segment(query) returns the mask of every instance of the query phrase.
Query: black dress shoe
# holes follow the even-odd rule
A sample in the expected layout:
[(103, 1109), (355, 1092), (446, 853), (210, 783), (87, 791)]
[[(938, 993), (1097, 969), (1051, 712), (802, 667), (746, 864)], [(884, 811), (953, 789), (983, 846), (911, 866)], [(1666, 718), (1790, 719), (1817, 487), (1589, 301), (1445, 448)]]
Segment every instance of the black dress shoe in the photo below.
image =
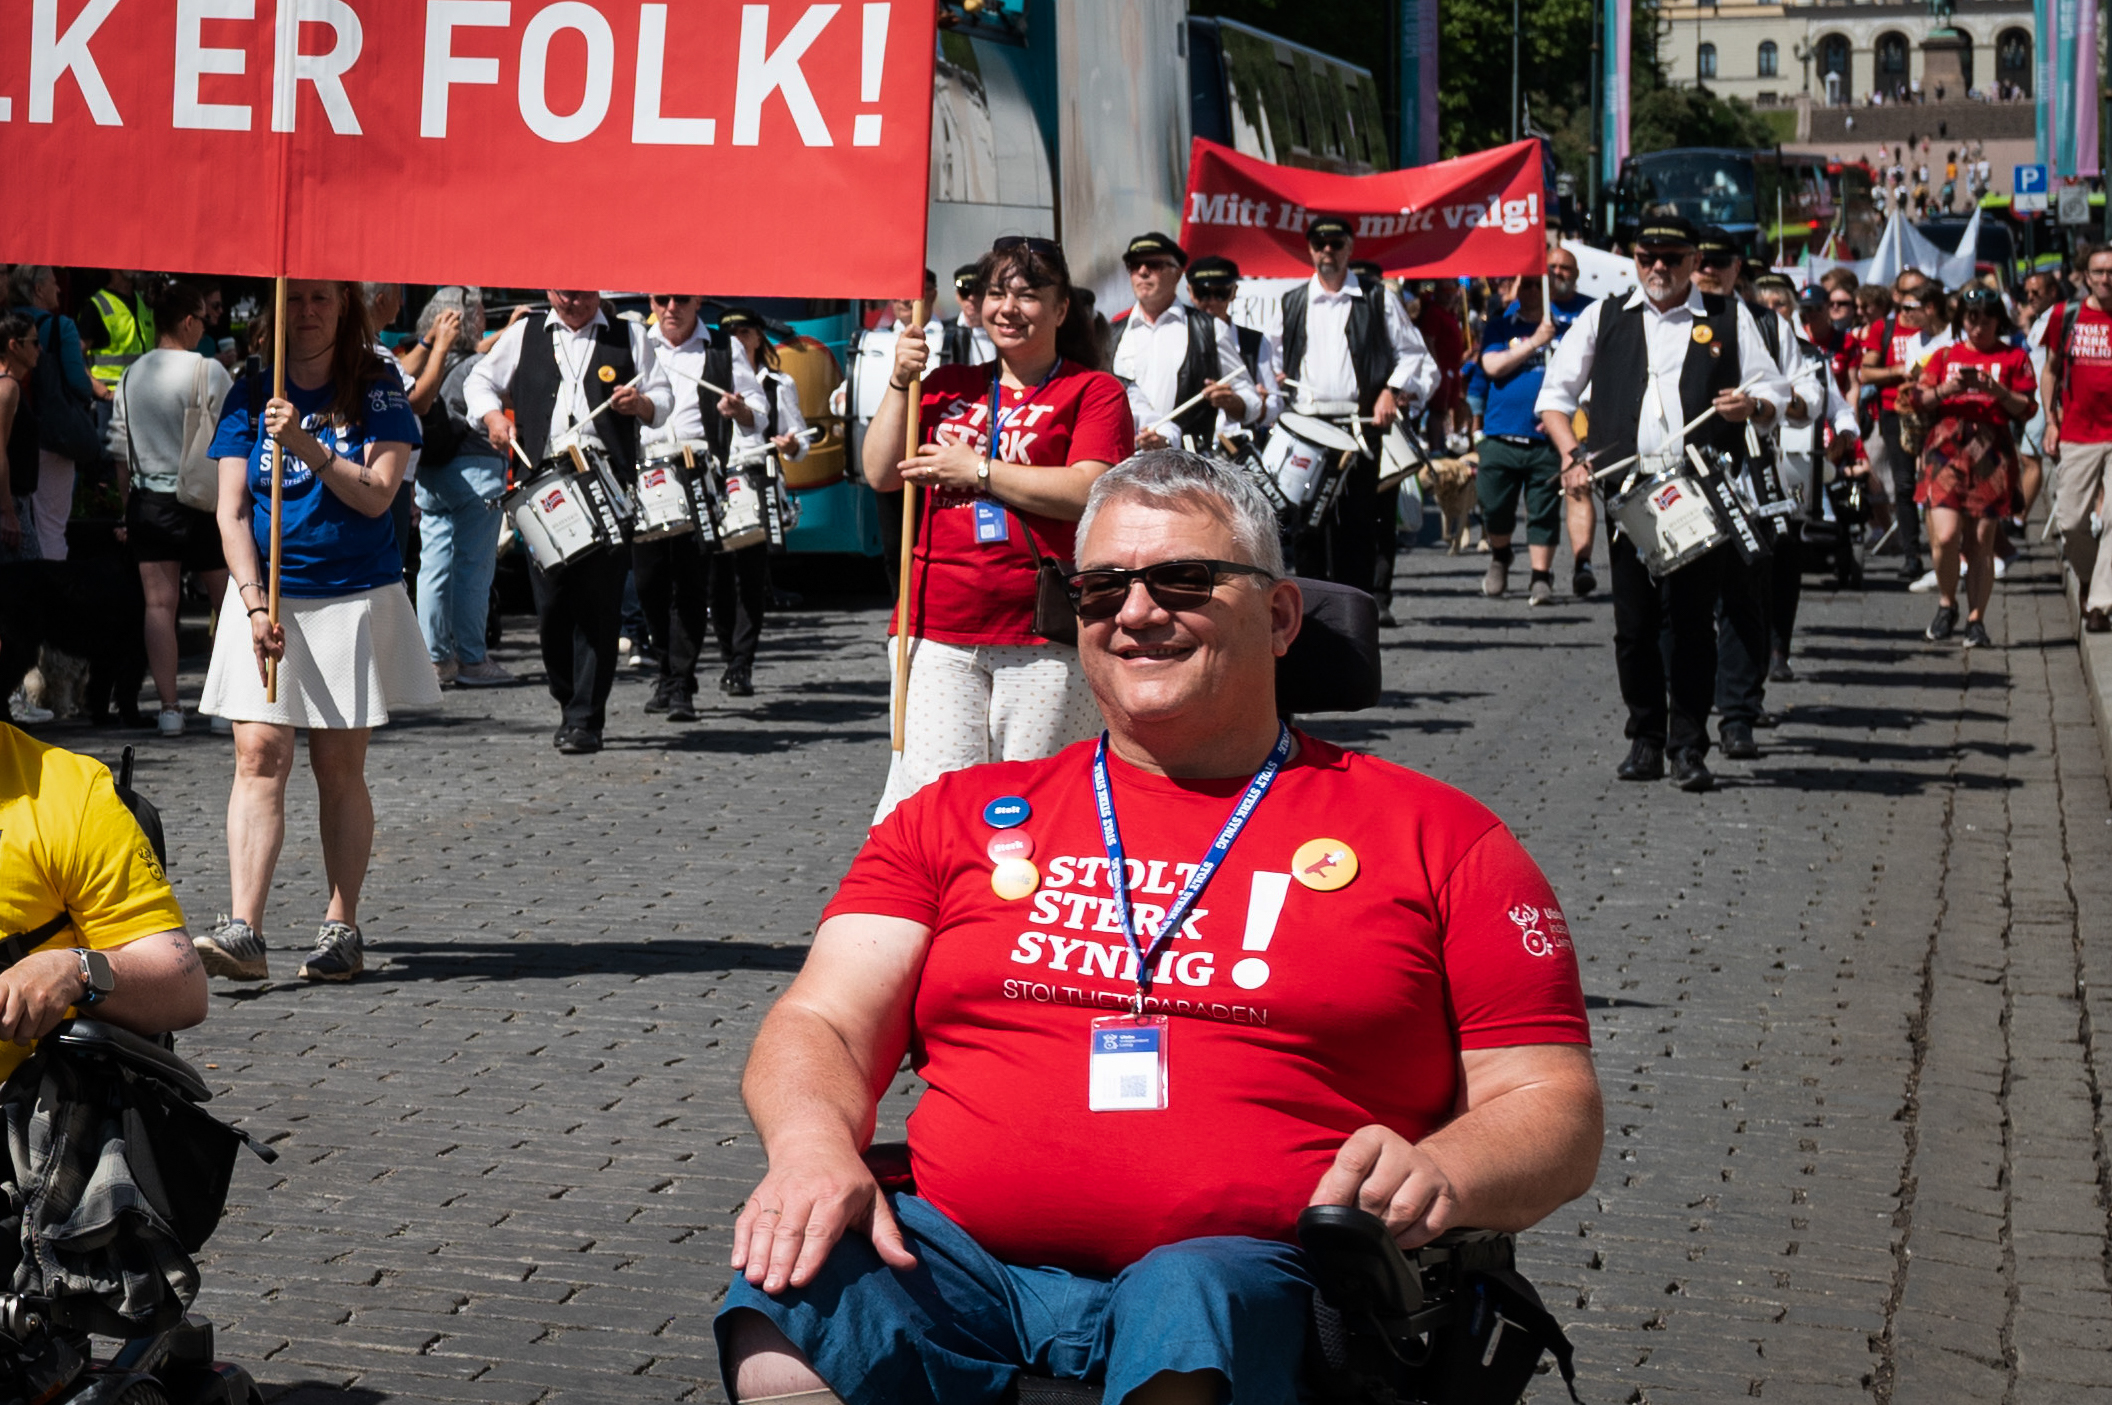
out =
[(601, 735), (597, 732), (581, 727), (575, 727), (564, 730), (558, 742), (558, 750), (564, 755), (577, 755), (598, 753), (603, 747)]
[(647, 713), (665, 712), (669, 709), (674, 688), (671, 679), (660, 679), (656, 683), (650, 696), (643, 706), (643, 710)]
[(1617, 768), (1617, 777), (1624, 781), (1650, 781), (1662, 778), (1664, 774), (1664, 750), (1660, 744), (1639, 737), (1633, 743), (1629, 755)]
[(1763, 709), (1752, 718), (1751, 726), (1756, 730), (1764, 730), (1778, 728), (1782, 720), (1782, 714)]
[(667, 721), (679, 723), (698, 721), (699, 714), (696, 709), (694, 689), (677, 687), (670, 692), (666, 709)]
[(1676, 754), (1672, 758), (1672, 779), (1679, 789), (1688, 792), (1702, 792), (1713, 788), (1713, 776), (1704, 764), (1701, 753), (1693, 750)]
[(1721, 727), (1721, 748), (1724, 756), (1731, 759), (1748, 760), (1757, 759), (1761, 754), (1753, 735), (1752, 727), (1745, 722), (1727, 721)]
[(1398, 628), (1398, 622), (1390, 608), (1390, 604), (1380, 606), (1377, 623), (1382, 628)]
[(748, 670), (744, 668), (733, 668), (728, 670), (722, 679), (720, 685), (722, 693), (731, 697), (744, 698), (753, 696), (755, 691)]
[(1787, 683), (1796, 681), (1796, 675), (1785, 656), (1778, 656), (1772, 661), (1767, 681), (1779, 683)]

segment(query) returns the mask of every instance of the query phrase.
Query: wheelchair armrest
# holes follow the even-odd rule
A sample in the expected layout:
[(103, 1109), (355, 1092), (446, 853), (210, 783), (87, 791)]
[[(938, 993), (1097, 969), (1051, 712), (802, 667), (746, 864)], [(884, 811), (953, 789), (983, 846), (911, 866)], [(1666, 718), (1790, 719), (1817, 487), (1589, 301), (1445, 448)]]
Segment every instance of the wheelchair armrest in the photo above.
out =
[(1425, 1304), (1421, 1274), (1411, 1265), (1379, 1218), (1355, 1206), (1319, 1205), (1302, 1210), (1297, 1222), (1297, 1236), (1308, 1260), (1316, 1288), (1329, 1305), (1346, 1316), (1362, 1317), (1402, 1328)]
[(193, 1067), (173, 1052), (146, 1038), (112, 1024), (82, 1015), (61, 1023), (47, 1037), (69, 1052), (110, 1060), (172, 1089), (192, 1104), (211, 1100), (211, 1091)]

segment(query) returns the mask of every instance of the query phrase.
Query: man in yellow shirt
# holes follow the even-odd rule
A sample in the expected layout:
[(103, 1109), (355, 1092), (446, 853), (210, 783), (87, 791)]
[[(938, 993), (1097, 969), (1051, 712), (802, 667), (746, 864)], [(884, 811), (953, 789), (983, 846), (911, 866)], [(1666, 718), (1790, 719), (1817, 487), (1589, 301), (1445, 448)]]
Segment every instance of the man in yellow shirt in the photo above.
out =
[(25, 1060), (35, 1042), (71, 1013), (87, 1014), (149, 1037), (198, 1024), (205, 1016), (207, 982), (160, 862), (137, 821), (118, 798), (108, 769), (88, 758), (40, 743), (13, 727), (0, 723), (0, 1080)]

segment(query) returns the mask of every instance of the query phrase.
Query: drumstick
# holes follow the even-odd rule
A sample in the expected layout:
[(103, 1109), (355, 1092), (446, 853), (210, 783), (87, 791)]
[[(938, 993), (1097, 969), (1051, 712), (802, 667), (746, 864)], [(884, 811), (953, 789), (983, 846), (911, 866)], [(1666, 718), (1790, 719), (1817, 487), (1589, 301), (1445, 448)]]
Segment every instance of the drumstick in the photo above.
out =
[[(1639, 452), (1604, 469), (1592, 471), (1592, 482), (1608, 477), (1638, 462), (1642, 456)], [(1718, 413), (1718, 407), (1712, 404), (1681, 429), (1676, 436), (1683, 440), (1690, 433)], [(1757, 376), (1737, 387), (1735, 393), (1742, 394), (1758, 382)]]
[(1212, 391), (1223, 387), (1226, 382), (1222, 380), (1207, 383), (1199, 392), (1170, 411), (1158, 422), (1150, 427), (1150, 432), (1159, 433), (1170, 427), (1178, 428), (1175, 422), (1178, 418), (1207, 399)]
[(665, 367), (671, 375), (676, 376), (702, 388), (710, 390), (722, 396), (733, 396), (734, 392), (719, 386), (700, 376), (692, 376), (670, 364)]

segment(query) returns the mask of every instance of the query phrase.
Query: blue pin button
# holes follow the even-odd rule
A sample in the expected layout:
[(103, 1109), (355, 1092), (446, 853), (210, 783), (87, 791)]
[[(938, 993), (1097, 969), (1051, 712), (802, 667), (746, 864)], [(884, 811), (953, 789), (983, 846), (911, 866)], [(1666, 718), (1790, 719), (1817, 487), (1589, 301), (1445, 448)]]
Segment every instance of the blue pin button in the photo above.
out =
[(1024, 823), (1031, 815), (1031, 807), (1024, 798), (1016, 796), (1004, 796), (991, 801), (984, 807), (983, 816), (986, 823), (996, 829), (1008, 829)]

